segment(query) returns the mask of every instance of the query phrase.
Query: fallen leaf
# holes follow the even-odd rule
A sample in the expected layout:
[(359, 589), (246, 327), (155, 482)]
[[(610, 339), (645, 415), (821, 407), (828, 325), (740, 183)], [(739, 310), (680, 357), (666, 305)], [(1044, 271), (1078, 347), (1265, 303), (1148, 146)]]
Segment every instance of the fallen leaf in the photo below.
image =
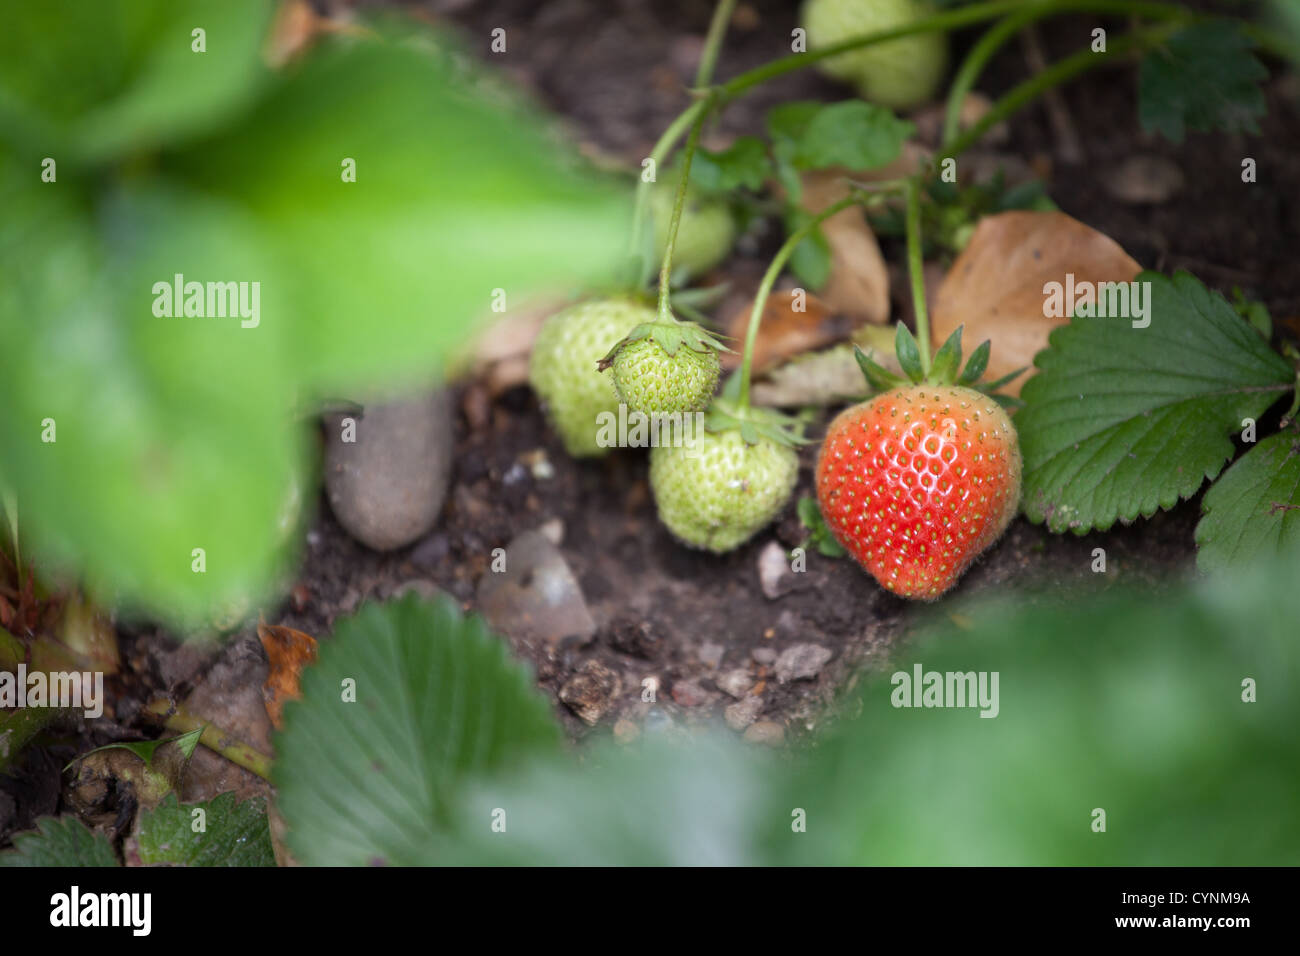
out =
[[(889, 317), (889, 277), (879, 245), (862, 209), (855, 205), (830, 217), (820, 226), (832, 253), (829, 277), (819, 295), (832, 312), (847, 317), (854, 326), (865, 323), (885, 324)], [(820, 170), (803, 174), (801, 205), (808, 212), (817, 213), (847, 195), (849, 187), (844, 171)]]
[[(797, 289), (773, 290), (766, 301), (756, 340), (753, 361), (753, 374), (761, 374), (796, 355), (825, 347), (848, 338), (852, 326), (847, 318), (833, 313), (826, 303), (813, 294)], [(741, 303), (724, 322), (724, 333), (737, 343), (745, 341), (753, 307), (753, 298)], [(722, 354), (723, 366), (730, 369), (739, 366), (742, 358), (737, 344), (735, 352)]]
[(819, 352), (803, 354), (784, 364), (753, 384), (752, 397), (755, 404), (769, 407), (825, 406), (862, 400), (867, 393), (868, 387), (854, 355), (854, 345), (859, 346), (884, 368), (897, 374), (901, 372), (893, 352), (894, 326), (864, 326), (853, 335), (854, 342)]
[(316, 659), (317, 641), (309, 635), (288, 627), (267, 625), (264, 620), (259, 618), (258, 635), (266, 652), (269, 663), (268, 676), (263, 688), (267, 713), (275, 729), (282, 729), (282, 707), (287, 700), (301, 697), (300, 682), (302, 670)]
[[(1060, 212), (1012, 211), (982, 218), (969, 243), (946, 275), (932, 303), (933, 346), (937, 347), (959, 326), (963, 326), (963, 344), (968, 353), (985, 340), (992, 340), (992, 351), (984, 379), (993, 380), (1022, 367), (1031, 367), (1036, 354), (1046, 347), (1051, 329), (1069, 322), (1069, 317), (1045, 316), (1045, 283), (1066, 283), (1070, 273), (1075, 283), (1130, 282), (1142, 268), (1113, 239)], [(1003, 392), (1018, 396), (1027, 374), (1004, 388)]]

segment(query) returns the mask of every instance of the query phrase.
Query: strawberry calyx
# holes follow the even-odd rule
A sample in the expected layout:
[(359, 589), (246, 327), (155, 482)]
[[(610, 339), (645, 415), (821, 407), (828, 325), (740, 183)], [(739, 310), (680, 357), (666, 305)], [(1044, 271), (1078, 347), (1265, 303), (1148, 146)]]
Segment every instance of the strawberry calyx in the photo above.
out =
[(899, 321), (895, 339), (895, 355), (905, 376), (898, 375), (882, 367), (855, 345), (855, 357), (872, 393), (879, 393), (910, 384), (925, 384), (935, 386), (959, 385), (988, 395), (1003, 406), (1018, 406), (1020, 400), (995, 392), (1028, 370), (1022, 367), (993, 381), (979, 382), (988, 365), (992, 343), (987, 339), (974, 350), (962, 368), (962, 326), (956, 329), (935, 354), (928, 374), (923, 370), (918, 343), (906, 325)]
[(705, 421), (705, 431), (718, 433), (736, 429), (747, 444), (754, 445), (765, 439), (787, 447), (797, 447), (810, 441), (804, 437), (805, 421), (770, 408), (750, 406), (741, 402), (739, 395), (741, 375), (731, 375), (719, 395), (710, 403)]
[(611, 367), (618, 353), (626, 346), (634, 342), (649, 338), (659, 345), (667, 355), (674, 356), (682, 346), (703, 354), (708, 351), (725, 352), (732, 351), (713, 335), (697, 323), (674, 321), (669, 322), (655, 321), (638, 324), (598, 362), (598, 370), (603, 371)]

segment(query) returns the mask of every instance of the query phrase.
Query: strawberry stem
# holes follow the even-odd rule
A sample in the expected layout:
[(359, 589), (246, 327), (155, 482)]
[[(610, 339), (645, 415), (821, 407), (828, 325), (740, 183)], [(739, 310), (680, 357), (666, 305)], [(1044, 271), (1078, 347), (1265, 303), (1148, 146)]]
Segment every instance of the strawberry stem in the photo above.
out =
[(704, 101), (705, 105), (694, 122), (684, 150), (682, 166), (660, 272), (659, 282), (658, 315), (661, 322), (674, 323), (678, 321), (673, 314), (670, 305), (670, 286), (672, 258), (689, 183), (690, 168), (703, 126), (718, 96), (714, 90)]
[(906, 243), (918, 348), (923, 376), (928, 376), (931, 368), (930, 331), (926, 306), (920, 216), (920, 182), (916, 176), (906, 180)]
[(710, 85), (723, 40), (737, 0), (719, 0), (714, 10), (699, 63), (694, 84), (697, 89), (705, 88)]

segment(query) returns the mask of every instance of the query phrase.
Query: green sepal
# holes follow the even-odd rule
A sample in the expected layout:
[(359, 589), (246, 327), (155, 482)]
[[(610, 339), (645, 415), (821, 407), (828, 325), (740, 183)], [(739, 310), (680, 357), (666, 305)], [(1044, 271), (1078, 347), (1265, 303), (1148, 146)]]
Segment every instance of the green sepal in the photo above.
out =
[[(720, 396), (710, 405), (705, 422), (705, 430), (716, 434), (730, 430), (738, 430), (746, 444), (757, 445), (762, 437), (775, 443), (794, 448), (811, 441), (803, 436), (804, 420), (767, 408), (750, 407), (742, 412), (734, 400)], [(739, 376), (732, 376), (728, 383), (732, 380), (737, 380)]]
[(876, 363), (855, 344), (854, 349), (855, 358), (872, 392), (882, 392), (908, 384), (905, 379), (885, 369)]
[(828, 558), (839, 558), (848, 554), (836, 539), (825, 522), (816, 499), (808, 494), (799, 499), (796, 510), (800, 521), (809, 534), (800, 546), (806, 550), (809, 545), (815, 547), (819, 553)]
[(935, 355), (931, 367), (930, 374), (925, 378), (928, 383), (938, 385), (949, 385), (953, 383), (961, 366), (962, 352), (961, 339), (963, 327), (959, 326), (943, 344)]
[(957, 384), (965, 386), (974, 386), (986, 370), (991, 350), (991, 340), (985, 340), (971, 355), (964, 370), (958, 380)]
[(708, 351), (733, 352), (712, 334), (697, 323), (691, 322), (664, 322), (656, 321), (638, 324), (598, 362), (597, 369), (602, 372), (610, 367), (618, 353), (627, 345), (646, 338), (652, 339), (671, 357), (684, 345), (694, 351), (703, 353)]
[(1021, 367), (995, 380), (987, 382), (980, 383), (973, 386), (976, 390), (990, 394), (1009, 383), (1022, 374), (1027, 371), (1028, 367)]
[(924, 377), (922, 369), (918, 344), (910, 331), (904, 323), (900, 321), (897, 325), (895, 344), (895, 354), (901, 368), (908, 379), (915, 383), (919, 383)]

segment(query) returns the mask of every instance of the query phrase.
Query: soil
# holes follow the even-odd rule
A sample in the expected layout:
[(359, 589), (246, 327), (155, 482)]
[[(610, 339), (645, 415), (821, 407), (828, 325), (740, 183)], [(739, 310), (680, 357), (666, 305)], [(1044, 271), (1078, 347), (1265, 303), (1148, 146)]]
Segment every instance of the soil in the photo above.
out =
[[(512, 639), (516, 653), (531, 662), (572, 735), (634, 732), (652, 714), (682, 726), (717, 721), (734, 699), (719, 687), (719, 678), (737, 668), (762, 685), (759, 717), (798, 737), (826, 717), (859, 666), (877, 664), (926, 617), (961, 605), (915, 606), (887, 594), (851, 562), (810, 554), (793, 590), (773, 601), (759, 587), (758, 556), (774, 540), (789, 549), (804, 540), (792, 503), (774, 527), (721, 558), (679, 546), (655, 519), (644, 452), (624, 451), (596, 462), (566, 456), (528, 388), (516, 387), (496, 397), (483, 427), (471, 428), (464, 412), (458, 417), (454, 476), (442, 519), (427, 539), (395, 553), (376, 554), (348, 538), (321, 499), (306, 539), (292, 597), (269, 619), (326, 639), (334, 620), (368, 598), (384, 598), (404, 587), (440, 588), (471, 610), (493, 549), (555, 518), (563, 524), (561, 551), (579, 581), (599, 630), (591, 641), (542, 645)], [(1002, 153), (1030, 164), (1061, 209), (1113, 237), (1142, 264), (1166, 272), (1185, 268), (1222, 292), (1236, 286), (1267, 304), (1284, 334), (1300, 337), (1300, 271), (1293, 267), (1300, 196), (1275, 184), (1300, 182), (1296, 86), (1274, 66), (1261, 136), (1190, 135), (1180, 147), (1145, 135), (1137, 124), (1135, 69), (1089, 73), (1061, 93), (1083, 151), (1083, 163), (1066, 163), (1044, 105), (1038, 103), (1013, 117)], [(685, 106), (711, 3), (563, 0), (540, 3), (447, 1), (414, 5), (462, 34), (468, 48), (514, 75), (591, 151), (614, 155), (635, 168), (661, 130)], [(1198, 499), (1131, 526), (1083, 536), (1053, 535), (1021, 518), (958, 585), (956, 599), (1014, 592), (1019, 600), (1133, 584), (1152, 587), (1193, 573)], [(788, 51), (797, 4), (743, 2), (719, 65), (720, 80)], [(0, 839), (57, 803), (58, 772), (72, 747), (33, 748), (21, 773), (0, 787), (0, 825)], [(843, 100), (851, 91), (806, 70), (783, 77), (730, 105), (709, 139), (760, 132), (767, 107), (791, 99)], [(137, 700), (117, 706), (120, 725), (139, 729), (139, 703), (155, 692), (177, 693), (201, 681), (218, 657), (244, 659), (262, 652), (247, 630), (221, 651), (199, 651), (182, 674), (152, 663), (117, 690)], [(1169, 203), (1134, 205), (1117, 200), (1106, 184), (1120, 162), (1138, 154), (1166, 157), (1181, 169), (1185, 185)], [(558, 701), (559, 689), (594, 660), (618, 675), (621, 691), (602, 703), (594, 728)], [(815, 677), (780, 683), (771, 664), (776, 654), (803, 642), (832, 652)], [(1044, 26), (1040, 37), (1049, 61), (1080, 48), (1096, 24), (1086, 17), (1065, 17)], [(1028, 76), (1024, 50), (1013, 42), (994, 60), (979, 89), (994, 97)], [(751, 288), (772, 250), (772, 238), (743, 246), (721, 274)], [(125, 635), (127, 659), (176, 658), (176, 642), (150, 628)], [(540, 448), (554, 469), (544, 481), (518, 465)], [(796, 499), (811, 492), (814, 446), (804, 450)], [(487, 52), (489, 32), (500, 25), (508, 30), (508, 55)], [(1241, 189), (1241, 162), (1247, 155), (1257, 160), (1259, 184)], [(642, 680), (658, 679), (658, 703), (641, 702)], [(886, 259), (902, 262), (902, 247), (885, 242)], [(1093, 572), (1096, 548), (1105, 550), (1106, 573)]]

